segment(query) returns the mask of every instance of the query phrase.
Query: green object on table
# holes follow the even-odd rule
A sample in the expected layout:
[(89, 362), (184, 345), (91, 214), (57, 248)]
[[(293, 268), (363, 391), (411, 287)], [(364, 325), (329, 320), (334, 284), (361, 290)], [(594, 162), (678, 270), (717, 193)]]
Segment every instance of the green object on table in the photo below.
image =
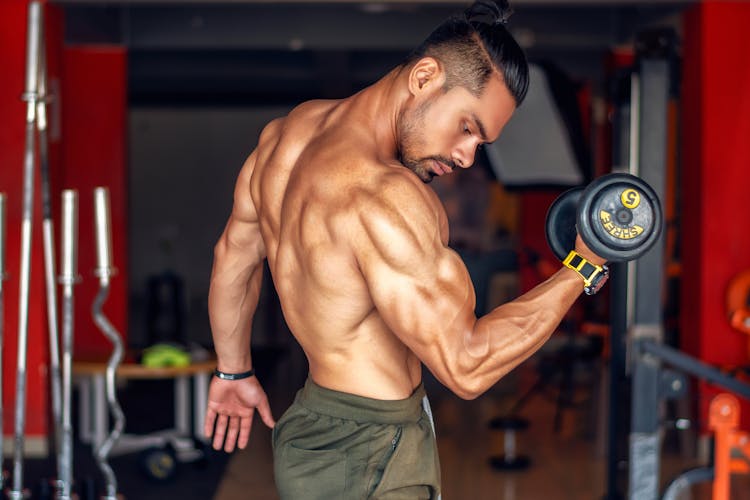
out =
[(160, 343), (144, 349), (141, 362), (143, 366), (153, 368), (176, 367), (184, 367), (191, 364), (191, 354), (178, 346), (170, 344)]

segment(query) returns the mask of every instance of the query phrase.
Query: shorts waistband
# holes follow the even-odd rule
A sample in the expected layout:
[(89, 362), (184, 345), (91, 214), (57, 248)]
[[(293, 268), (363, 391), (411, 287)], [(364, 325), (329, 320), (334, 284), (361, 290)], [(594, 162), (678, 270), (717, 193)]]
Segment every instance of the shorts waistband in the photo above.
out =
[(414, 423), (421, 418), (423, 409), (422, 400), (425, 396), (424, 385), (420, 384), (409, 398), (398, 400), (379, 400), (328, 389), (317, 385), (309, 376), (303, 388), (297, 393), (296, 402), (307, 409), (328, 416), (361, 422), (381, 424)]

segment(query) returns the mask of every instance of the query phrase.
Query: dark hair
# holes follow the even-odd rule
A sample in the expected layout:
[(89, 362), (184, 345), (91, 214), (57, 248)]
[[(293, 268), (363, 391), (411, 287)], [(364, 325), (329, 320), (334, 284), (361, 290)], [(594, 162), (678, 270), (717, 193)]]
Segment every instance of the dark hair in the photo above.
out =
[(407, 65), (423, 57), (434, 57), (444, 65), (446, 73), (445, 90), (461, 85), (477, 97), (481, 95), (491, 74), (496, 70), (501, 74), (506, 86), (515, 99), (516, 105), (520, 105), (527, 93), (529, 81), (528, 64), (524, 53), (505, 25), (512, 11), (507, 0), (492, 1), (488, 0), (478, 0), (464, 11), (463, 15), (451, 17), (440, 25), (410, 54), (405, 63)]

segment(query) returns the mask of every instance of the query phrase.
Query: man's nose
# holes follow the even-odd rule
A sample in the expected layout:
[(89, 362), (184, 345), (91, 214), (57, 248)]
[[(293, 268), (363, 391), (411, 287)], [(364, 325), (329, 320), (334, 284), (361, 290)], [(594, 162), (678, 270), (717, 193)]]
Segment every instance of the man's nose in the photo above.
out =
[(465, 144), (455, 150), (454, 154), (452, 159), (455, 164), (461, 168), (468, 168), (472, 166), (474, 159), (476, 148), (472, 145)]

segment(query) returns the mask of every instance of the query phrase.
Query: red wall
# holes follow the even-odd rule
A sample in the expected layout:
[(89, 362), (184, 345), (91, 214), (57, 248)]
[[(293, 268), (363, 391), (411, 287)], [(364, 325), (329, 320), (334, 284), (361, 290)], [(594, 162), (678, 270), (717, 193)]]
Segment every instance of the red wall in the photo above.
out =
[[(112, 280), (112, 291), (104, 310), (123, 335), (127, 333), (126, 312), (127, 267), (126, 256), (126, 157), (125, 153), (126, 99), (126, 53), (122, 48), (63, 47), (62, 11), (55, 6), (44, 5), (45, 29), (50, 88), (56, 98), (49, 108), (50, 172), (56, 236), (59, 240), (59, 215), (60, 191), (68, 186), (80, 191), (79, 252), (79, 271), (85, 281), (76, 287), (76, 326), (75, 355), (108, 354), (112, 348), (92, 323), (90, 309), (98, 284), (92, 274), (94, 267), (92, 188), (103, 184), (110, 188), (112, 205), (114, 260), (121, 273)], [(7, 225), (6, 268), (10, 278), (4, 282), (4, 343), (2, 352), (4, 435), (12, 434), (16, 384), (20, 242), (26, 104), (20, 100), (25, 84), (27, 13), (28, 0), (5, 0), (0, 3), (0, 58), (3, 70), (0, 87), (0, 191), (7, 194)], [(32, 436), (42, 436), (48, 432), (49, 396), (47, 381), (49, 360), (41, 223), (41, 194), (37, 167), (32, 249), (27, 366), (26, 433)], [(59, 259), (59, 242), (55, 250)]]
[[(532, 251), (556, 271), (559, 267), (559, 260), (550, 249), (546, 239), (546, 215), (549, 207), (565, 189), (541, 189), (537, 190), (530, 190), (522, 192), (520, 196), (520, 214), (519, 228), (521, 249)], [(526, 292), (549, 277), (541, 275), (539, 267), (523, 261), (519, 271), (519, 277), (522, 293)]]
[(78, 358), (96, 356), (111, 352), (112, 346), (93, 324), (91, 317), (91, 305), (99, 289), (99, 283), (92, 273), (97, 265), (94, 240), (93, 188), (100, 186), (109, 187), (112, 223), (113, 259), (118, 274), (112, 278), (109, 298), (104, 307), (105, 314), (123, 336), (127, 334), (127, 228), (126, 113), (127, 55), (124, 48), (115, 46), (76, 46), (65, 48), (63, 60), (63, 131), (64, 135), (63, 166), (61, 189), (78, 189), (79, 195), (79, 272), (84, 281), (76, 286), (75, 353)]
[[(681, 246), (683, 258), (682, 277), (681, 328), (683, 348), (704, 361), (724, 367), (748, 363), (748, 336), (735, 331), (729, 326), (725, 304), (726, 287), (733, 276), (750, 267), (750, 237), (747, 202), (750, 185), (750, 44), (747, 39), (750, 22), (750, 3), (734, 2), (705, 2), (691, 7), (685, 15), (682, 97), (682, 187)], [(703, 387), (701, 391), (701, 415), (706, 419), (709, 400), (714, 393)], [(743, 411), (744, 428), (750, 427), (750, 406), (744, 404)]]

